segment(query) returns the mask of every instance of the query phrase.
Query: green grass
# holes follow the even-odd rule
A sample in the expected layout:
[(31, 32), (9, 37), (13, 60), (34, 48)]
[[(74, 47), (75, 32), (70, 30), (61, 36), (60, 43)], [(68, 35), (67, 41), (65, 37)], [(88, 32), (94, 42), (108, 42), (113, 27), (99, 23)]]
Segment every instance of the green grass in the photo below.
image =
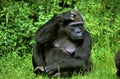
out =
[[(18, 56), (14, 51), (13, 53), (12, 53), (0, 58), (0, 79), (36, 79), (34, 78), (39, 79), (48, 79), (50, 78), (46, 75), (40, 75), (36, 77), (33, 72), (32, 62), (31, 60), (32, 54), (25, 54), (22, 58)], [(88, 73), (83, 76), (82, 76), (79, 74), (74, 74), (71, 79), (117, 79), (116, 75), (115, 74), (116, 70), (114, 62), (114, 52), (109, 52), (112, 50), (109, 48), (100, 48), (102, 49), (98, 48), (97, 50), (97, 47), (93, 46), (91, 58), (91, 60), (93, 63), (93, 67), (92, 71)], [(66, 79), (68, 79), (67, 77)]]

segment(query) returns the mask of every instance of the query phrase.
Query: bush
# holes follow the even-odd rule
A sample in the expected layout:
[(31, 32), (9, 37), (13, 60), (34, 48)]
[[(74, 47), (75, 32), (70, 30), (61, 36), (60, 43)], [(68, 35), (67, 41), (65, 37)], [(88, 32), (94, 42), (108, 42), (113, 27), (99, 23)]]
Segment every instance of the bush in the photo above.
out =
[(32, 41), (33, 37), (33, 36), (35, 29), (33, 21), (33, 19), (31, 19), (27, 16), (30, 16), (32, 14), (32, 10), (31, 9), (28, 5), (27, 3), (21, 2), (16, 3), (12, 2), (11, 2), (9, 7), (4, 7), (2, 11), (0, 13), (1, 13), (0, 20), (1, 18), (0, 30), (1, 28), (0, 33), (0, 46), (1, 44), (0, 48), (1, 49), (0, 51), (0, 55), (4, 54), (11, 53), (14, 51), (16, 51), (16, 53), (30, 53), (32, 48), (33, 40)]
[[(47, 2), (49, 3), (53, 2), (55, 4), (47, 4), (47, 9), (44, 4), (46, 2), (44, 1), (40, 2), (38, 1), (35, 5), (35, 1), (32, 5), (28, 0), (27, 2), (21, 1), (10, 1), (7, 3), (6, 4), (0, 12), (1, 15), (0, 16), (0, 39), (0, 55), (11, 53), (14, 51), (21, 55), (24, 53), (31, 53), (33, 44), (34, 42), (34, 33), (38, 27), (39, 26), (47, 21), (52, 17), (54, 13), (61, 13), (69, 10), (72, 8), (67, 8), (63, 6), (59, 6), (59, 1), (51, 1)], [(85, 19), (86, 27), (91, 33), (92, 35), (93, 40), (93, 44), (96, 44), (103, 47), (107, 45), (110, 46), (112, 45), (119, 46), (119, 42), (120, 38), (119, 33), (120, 35), (120, 30), (118, 27), (120, 26), (119, 21), (120, 21), (119, 16), (118, 9), (119, 11), (118, 2), (111, 1), (103, 3), (98, 1), (81, 1), (83, 2), (76, 1), (74, 5), (74, 8), (80, 11), (83, 15)], [(68, 3), (66, 4), (72, 5), (72, 1), (68, 1), (64, 4)], [(109, 4), (104, 4), (107, 3)], [(102, 42), (105, 41), (104, 43)]]

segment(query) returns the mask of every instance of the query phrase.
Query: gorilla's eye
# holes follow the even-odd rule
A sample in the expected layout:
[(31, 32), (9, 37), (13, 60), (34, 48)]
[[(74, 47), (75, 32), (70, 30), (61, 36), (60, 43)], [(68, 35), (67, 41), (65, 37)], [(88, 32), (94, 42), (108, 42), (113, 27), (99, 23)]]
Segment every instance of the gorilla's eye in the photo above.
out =
[(83, 23), (81, 23), (80, 26), (83, 26)]

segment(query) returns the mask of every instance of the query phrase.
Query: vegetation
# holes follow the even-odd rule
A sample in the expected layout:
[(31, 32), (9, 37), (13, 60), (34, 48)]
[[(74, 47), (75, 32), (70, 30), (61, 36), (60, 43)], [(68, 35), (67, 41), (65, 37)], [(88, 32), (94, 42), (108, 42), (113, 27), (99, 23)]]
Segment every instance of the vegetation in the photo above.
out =
[(37, 29), (43, 24), (46, 22), (55, 14), (61, 13), (72, 9), (79, 10), (84, 17), (85, 21), (86, 27), (91, 34), (93, 41), (92, 39), (93, 45), (92, 43), (91, 59), (93, 63), (93, 67), (92, 71), (82, 76), (79, 74), (73, 74), (72, 78), (70, 79), (117, 79), (116, 74), (115, 76), (116, 69), (114, 63), (114, 55), (116, 51), (120, 49), (120, 6), (119, 8), (120, 1), (118, 0), (104, 0), (106, 1), (100, 0), (53, 0), (4, 0), (0, 0), (0, 79), (35, 79), (33, 78), (40, 79), (48, 79), (50, 78), (46, 75), (40, 75), (36, 77), (33, 72), (32, 64), (31, 60), (32, 54), (32, 49), (34, 42), (34, 34)]

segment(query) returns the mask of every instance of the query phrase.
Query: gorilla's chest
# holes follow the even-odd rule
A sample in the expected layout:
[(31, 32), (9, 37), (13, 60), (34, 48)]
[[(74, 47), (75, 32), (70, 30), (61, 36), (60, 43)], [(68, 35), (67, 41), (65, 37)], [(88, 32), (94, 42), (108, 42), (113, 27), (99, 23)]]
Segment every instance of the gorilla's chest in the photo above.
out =
[(70, 41), (66, 38), (61, 38), (63, 39), (58, 39), (54, 41), (54, 46), (62, 50), (66, 53), (71, 54), (75, 52), (76, 48), (75, 44)]

